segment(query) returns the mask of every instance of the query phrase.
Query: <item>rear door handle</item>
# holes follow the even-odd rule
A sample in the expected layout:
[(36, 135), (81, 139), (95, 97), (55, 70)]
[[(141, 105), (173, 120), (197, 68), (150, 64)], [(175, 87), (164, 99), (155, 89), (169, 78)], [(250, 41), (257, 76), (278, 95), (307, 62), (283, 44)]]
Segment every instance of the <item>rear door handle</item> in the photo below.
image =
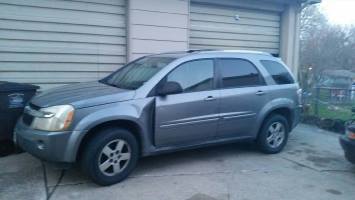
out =
[(212, 96), (209, 96), (204, 99), (206, 101), (211, 101), (216, 100), (216, 98)]
[(257, 91), (255, 94), (259, 96), (265, 95), (267, 93), (263, 91)]

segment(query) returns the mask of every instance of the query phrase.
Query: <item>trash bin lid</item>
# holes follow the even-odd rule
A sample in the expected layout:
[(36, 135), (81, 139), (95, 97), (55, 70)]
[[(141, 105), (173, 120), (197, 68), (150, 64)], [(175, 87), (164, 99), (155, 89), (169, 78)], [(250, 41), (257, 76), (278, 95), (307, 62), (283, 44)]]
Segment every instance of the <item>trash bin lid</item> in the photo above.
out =
[(3, 81), (0, 81), (0, 92), (9, 92), (16, 91), (31, 90), (35, 90), (39, 89), (39, 86), (29, 84), (19, 83)]

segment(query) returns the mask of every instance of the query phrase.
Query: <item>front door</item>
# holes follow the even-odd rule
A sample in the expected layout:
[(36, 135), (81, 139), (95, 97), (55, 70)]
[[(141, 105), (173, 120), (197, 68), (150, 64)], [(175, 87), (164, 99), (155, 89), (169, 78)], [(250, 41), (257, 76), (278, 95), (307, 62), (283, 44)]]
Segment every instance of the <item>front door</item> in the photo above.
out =
[(225, 138), (246, 137), (250, 136), (256, 130), (255, 127), (256, 118), (267, 100), (268, 93), (262, 77), (254, 64), (244, 59), (228, 58), (218, 59), (217, 63), (219, 72), (220, 100), (220, 116), (221, 118), (218, 125), (218, 129), (217, 138)]
[(216, 135), (218, 116), (218, 110), (219, 92), (215, 90), (214, 65), (214, 61), (211, 59), (201, 59), (187, 62), (174, 69), (164, 80), (166, 82), (176, 82), (183, 88), (183, 93), (156, 97), (155, 124), (155, 144), (160, 147), (169, 146), (183, 146), (198, 143), (212, 139)]

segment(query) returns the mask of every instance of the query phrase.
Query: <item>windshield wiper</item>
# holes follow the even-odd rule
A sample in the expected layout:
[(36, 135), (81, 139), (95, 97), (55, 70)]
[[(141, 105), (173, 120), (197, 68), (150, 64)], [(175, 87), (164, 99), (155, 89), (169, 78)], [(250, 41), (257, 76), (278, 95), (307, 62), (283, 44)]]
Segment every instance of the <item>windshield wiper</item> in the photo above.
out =
[(114, 84), (110, 83), (107, 83), (109, 82), (102, 80), (97, 81), (106, 85), (112, 86), (113, 87), (117, 87), (118, 89), (118, 86)]
[(122, 89), (130, 90), (134, 90), (138, 88), (132, 87), (126, 87), (116, 84), (110, 83), (106, 81), (102, 80), (99, 80), (99, 82), (110, 86)]

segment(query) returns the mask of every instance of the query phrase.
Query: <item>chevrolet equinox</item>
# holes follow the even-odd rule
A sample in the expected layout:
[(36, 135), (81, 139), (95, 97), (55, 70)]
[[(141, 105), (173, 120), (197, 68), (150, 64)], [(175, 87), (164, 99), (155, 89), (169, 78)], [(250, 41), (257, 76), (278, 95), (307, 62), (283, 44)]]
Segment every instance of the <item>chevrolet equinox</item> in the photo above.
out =
[(26, 107), (23, 115), (16, 125), (14, 139), (21, 148), (40, 159), (50, 162), (66, 164), (78, 163), (86, 174), (98, 185), (111, 185), (125, 179), (135, 167), (140, 157), (217, 144), (223, 144), (243, 140), (252, 140), (262, 152), (272, 154), (280, 152), (286, 145), (290, 131), (298, 124), (301, 92), (289, 70), (281, 60), (267, 53), (250, 51), (188, 50), (190, 51), (157, 54), (143, 57), (133, 61), (104, 78), (98, 81), (67, 85), (45, 91), (34, 97)]

